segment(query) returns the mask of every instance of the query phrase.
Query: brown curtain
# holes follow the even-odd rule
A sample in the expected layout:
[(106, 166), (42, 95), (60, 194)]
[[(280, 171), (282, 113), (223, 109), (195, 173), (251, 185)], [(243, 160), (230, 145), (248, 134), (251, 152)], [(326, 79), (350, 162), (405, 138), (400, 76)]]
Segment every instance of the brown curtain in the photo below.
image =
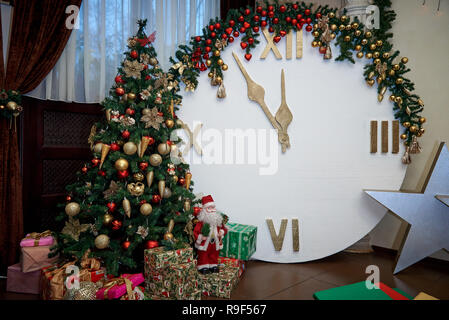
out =
[(230, 9), (235, 9), (242, 8), (248, 6), (249, 6), (254, 9), (256, 0), (221, 0), (220, 2), (221, 18), (224, 19), (226, 18), (227, 14)]
[[(80, 6), (82, 0), (15, 0), (11, 30), (7, 67), (5, 73), (3, 58), (0, 58), (0, 81), (1, 88), (20, 91), (22, 94), (31, 91), (41, 83), (57, 62), (67, 43), (71, 30), (66, 28), (66, 20), (68, 16), (65, 12), (68, 5)], [(3, 268), (16, 262), (20, 239), (23, 235), (22, 188), (22, 182), (20, 168), (17, 131), (9, 129), (9, 121), (0, 119), (0, 235), (0, 266)]]

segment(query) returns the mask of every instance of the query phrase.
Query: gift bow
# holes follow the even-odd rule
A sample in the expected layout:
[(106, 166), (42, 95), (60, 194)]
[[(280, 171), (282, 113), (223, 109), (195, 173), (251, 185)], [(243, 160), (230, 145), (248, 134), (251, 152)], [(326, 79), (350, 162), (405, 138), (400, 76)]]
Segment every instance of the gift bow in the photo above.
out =
[(45, 237), (52, 236), (52, 232), (49, 230), (47, 230), (41, 233), (34, 232), (28, 235), (25, 239), (34, 239), (34, 246), (38, 246), (39, 245), (39, 241), (40, 239)]
[(111, 288), (117, 285), (118, 286), (125, 284), (126, 285), (126, 289), (129, 300), (135, 300), (135, 296), (134, 296), (132, 287), (132, 283), (129, 279), (125, 277), (120, 277), (122, 278), (114, 278), (109, 280), (103, 287), (105, 289), (104, 294), (104, 299), (109, 299), (108, 297), (108, 293)]

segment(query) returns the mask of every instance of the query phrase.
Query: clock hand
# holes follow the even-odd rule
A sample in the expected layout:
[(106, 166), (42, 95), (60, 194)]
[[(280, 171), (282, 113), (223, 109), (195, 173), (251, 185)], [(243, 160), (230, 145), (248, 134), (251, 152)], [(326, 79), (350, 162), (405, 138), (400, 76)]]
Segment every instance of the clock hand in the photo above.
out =
[(275, 129), (282, 130), (279, 124), (273, 116), (269, 110), (264, 100), (265, 92), (262, 86), (253, 81), (242, 64), (237, 55), (233, 52), (233, 56), (237, 63), (246, 80), (247, 84), (248, 92), (248, 98), (253, 101), (257, 102), (261, 107), (267, 117)]
[(281, 132), (279, 132), (279, 140), (282, 145), (283, 152), (286, 152), (286, 148), (290, 148), (290, 144), (289, 137), (287, 131), (288, 127), (292, 121), (293, 116), (288, 106), (286, 101), (285, 84), (285, 75), (284, 70), (282, 70), (281, 77), (281, 84), (282, 100), (281, 105), (278, 110), (276, 114), (276, 119), (281, 129)]

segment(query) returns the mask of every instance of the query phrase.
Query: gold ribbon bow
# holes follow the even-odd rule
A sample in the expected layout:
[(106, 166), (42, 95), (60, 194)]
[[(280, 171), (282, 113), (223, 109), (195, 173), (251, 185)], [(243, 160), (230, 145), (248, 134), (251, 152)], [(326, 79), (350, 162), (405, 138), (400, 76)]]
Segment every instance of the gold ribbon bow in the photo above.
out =
[(34, 246), (38, 246), (39, 245), (39, 241), (40, 239), (45, 237), (52, 236), (52, 232), (49, 230), (47, 230), (41, 233), (34, 232), (30, 234), (24, 239), (34, 239)]
[(111, 288), (117, 285), (118, 286), (125, 284), (126, 286), (127, 293), (129, 301), (130, 300), (135, 300), (135, 295), (134, 297), (132, 286), (132, 282), (127, 278), (114, 278), (107, 281), (103, 287), (104, 289), (105, 287), (104, 296), (105, 300), (108, 299), (108, 293)]

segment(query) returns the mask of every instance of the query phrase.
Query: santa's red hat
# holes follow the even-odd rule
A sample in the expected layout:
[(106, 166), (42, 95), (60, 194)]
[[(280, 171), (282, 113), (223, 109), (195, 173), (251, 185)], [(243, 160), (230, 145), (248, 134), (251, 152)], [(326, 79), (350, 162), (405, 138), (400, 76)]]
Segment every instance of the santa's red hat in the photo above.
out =
[(202, 203), (203, 207), (207, 207), (213, 205), (215, 205), (214, 201), (211, 195), (209, 195), (202, 198)]

